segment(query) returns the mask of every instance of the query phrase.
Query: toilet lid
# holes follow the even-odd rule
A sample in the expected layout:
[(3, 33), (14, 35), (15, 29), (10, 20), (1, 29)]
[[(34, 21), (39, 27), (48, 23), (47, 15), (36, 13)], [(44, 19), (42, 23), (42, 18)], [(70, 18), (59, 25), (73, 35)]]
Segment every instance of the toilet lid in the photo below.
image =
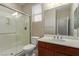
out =
[(35, 48), (36, 46), (37, 45), (29, 44), (25, 46), (24, 46), (23, 50), (30, 50)]

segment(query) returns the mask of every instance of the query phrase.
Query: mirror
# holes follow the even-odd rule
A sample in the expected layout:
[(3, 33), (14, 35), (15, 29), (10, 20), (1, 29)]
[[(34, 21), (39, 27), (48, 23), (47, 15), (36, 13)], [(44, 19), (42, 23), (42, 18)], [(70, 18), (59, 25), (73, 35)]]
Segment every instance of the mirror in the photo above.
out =
[(44, 34), (58, 35), (62, 35), (71, 36), (70, 31), (70, 6), (72, 5), (68, 4), (66, 5), (65, 5), (57, 7), (50, 9), (44, 11)]
[(78, 36), (79, 38), (79, 4), (74, 13), (74, 32), (75, 36)]
[(70, 5), (62, 5), (64, 6), (57, 7), (56, 10), (56, 14), (57, 26), (57, 35), (70, 35), (69, 31), (70, 31), (69, 27), (70, 25), (70, 21), (69, 23), (70, 19)]
[(76, 4), (72, 3), (74, 4), (68, 4), (61, 6), (49, 9), (44, 11), (44, 34), (58, 35), (72, 36), (75, 37), (79, 36), (79, 6), (76, 2)]

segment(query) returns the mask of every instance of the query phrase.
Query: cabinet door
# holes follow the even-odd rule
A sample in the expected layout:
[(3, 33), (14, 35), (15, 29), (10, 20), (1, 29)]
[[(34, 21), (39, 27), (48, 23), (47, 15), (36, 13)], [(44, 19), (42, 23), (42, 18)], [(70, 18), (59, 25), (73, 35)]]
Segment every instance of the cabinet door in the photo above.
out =
[(55, 51), (54, 50), (54, 45), (48, 44), (50, 43), (40, 42), (39, 40), (38, 45), (38, 55), (40, 55), (45, 56), (43, 55), (49, 56), (53, 56)]
[(45, 48), (39, 47), (38, 50), (38, 55), (41, 56), (50, 56), (51, 55), (51, 51)]

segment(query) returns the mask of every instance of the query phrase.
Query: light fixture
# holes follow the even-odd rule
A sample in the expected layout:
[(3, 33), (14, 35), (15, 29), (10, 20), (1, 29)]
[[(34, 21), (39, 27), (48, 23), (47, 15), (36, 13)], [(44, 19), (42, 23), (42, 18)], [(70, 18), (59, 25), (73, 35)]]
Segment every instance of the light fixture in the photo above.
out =
[(16, 16), (18, 15), (18, 12), (16, 12), (11, 15)]

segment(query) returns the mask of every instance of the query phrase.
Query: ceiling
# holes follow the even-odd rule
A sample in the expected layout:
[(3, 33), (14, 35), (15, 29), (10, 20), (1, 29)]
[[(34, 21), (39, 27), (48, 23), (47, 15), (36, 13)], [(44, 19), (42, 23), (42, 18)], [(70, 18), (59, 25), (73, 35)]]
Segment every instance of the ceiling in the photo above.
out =
[(36, 3), (14, 3), (17, 5), (22, 6), (31, 5), (38, 4)]
[(68, 5), (63, 5), (59, 7), (56, 8), (56, 10), (60, 12), (61, 11), (62, 12), (64, 10), (70, 10), (71, 4), (66, 4)]

